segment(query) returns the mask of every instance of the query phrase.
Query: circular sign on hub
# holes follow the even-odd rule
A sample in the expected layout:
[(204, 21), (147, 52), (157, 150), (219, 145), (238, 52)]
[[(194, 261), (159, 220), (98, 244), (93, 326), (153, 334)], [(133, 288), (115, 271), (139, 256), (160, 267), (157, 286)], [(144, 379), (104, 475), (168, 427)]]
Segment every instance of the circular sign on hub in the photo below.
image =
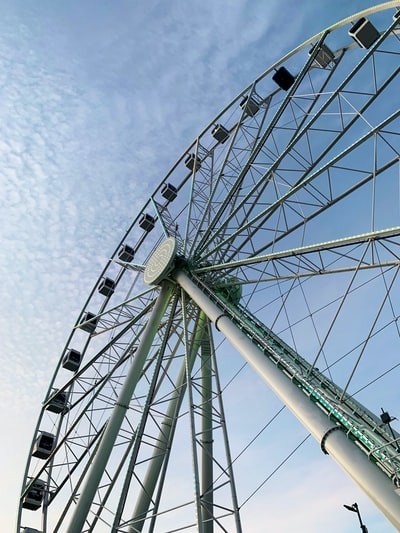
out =
[(148, 285), (157, 285), (168, 275), (175, 258), (176, 252), (176, 241), (173, 237), (169, 237), (157, 248), (151, 256), (146, 266), (144, 273), (144, 282)]

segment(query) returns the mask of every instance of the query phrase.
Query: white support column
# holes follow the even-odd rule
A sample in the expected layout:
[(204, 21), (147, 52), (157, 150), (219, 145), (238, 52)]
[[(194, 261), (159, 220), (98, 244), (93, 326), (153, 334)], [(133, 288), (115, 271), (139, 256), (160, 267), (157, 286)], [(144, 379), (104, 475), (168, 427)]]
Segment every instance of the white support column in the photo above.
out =
[(209, 318), (262, 378), (271, 389), (285, 404), (321, 445), (326, 452), (331, 456), (364, 491), (393, 525), (400, 530), (400, 497), (396, 494), (394, 486), (387, 476), (380, 471), (355, 444), (350, 441), (342, 431), (324, 415), (322, 411), (301, 392), (299, 388), (278, 369), (226, 315), (197, 287), (183, 271), (177, 271), (173, 276), (179, 284), (205, 313)]
[(210, 340), (207, 335), (203, 337), (201, 348), (201, 389), (202, 393), (201, 412), (202, 418), (201, 441), (202, 454), (201, 455), (201, 482), (202, 504), (202, 517), (204, 533), (214, 533), (213, 510), (213, 418), (212, 395), (212, 374), (211, 353)]
[[(142, 488), (136, 500), (134, 510), (129, 528), (127, 533), (141, 533), (150, 507), (157, 482), (159, 478), (166, 454), (175, 426), (175, 422), (181, 406), (187, 387), (187, 377), (186, 366), (184, 363), (176, 383), (175, 391), (170, 400), (166, 414), (162, 423), (162, 428), (157, 438), (155, 450), (151, 459), (144, 479)], [(200, 313), (199, 319), (193, 337), (193, 341), (190, 349), (188, 365), (189, 369), (191, 369), (197, 353), (200, 348), (206, 322), (205, 313)]]
[(82, 531), (88, 514), (118, 434), (133, 394), (160, 323), (169, 303), (173, 285), (165, 283), (162, 287), (159, 295), (135, 353), (132, 365), (128, 373), (102, 437), (93, 460), (88, 476), (80, 494), (78, 502), (66, 533), (77, 533)]

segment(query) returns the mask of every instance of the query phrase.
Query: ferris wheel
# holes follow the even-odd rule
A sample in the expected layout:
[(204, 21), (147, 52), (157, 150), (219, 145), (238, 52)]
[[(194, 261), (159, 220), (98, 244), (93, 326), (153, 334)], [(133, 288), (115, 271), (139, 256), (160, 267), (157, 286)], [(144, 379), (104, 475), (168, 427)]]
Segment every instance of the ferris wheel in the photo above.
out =
[(275, 468), (266, 450), (258, 450), (266, 458), (249, 469), (248, 451), (258, 435), (235, 431), (236, 424), (250, 424), (252, 408), (242, 408), (252, 391), (258, 396), (260, 382), (275, 393), (282, 403), (253, 405), (253, 410), (265, 414), (263, 432), (290, 409), (312, 437), (359, 484), (393, 525), (400, 529), (400, 437), (392, 426), (391, 408), (398, 402), (400, 327), (400, 116), (398, 90), (400, 63), (400, 1), (367, 9), (319, 33), (275, 63), (244, 90), (199, 134), (158, 186), (119, 242), (89, 295), (67, 341), (41, 407), (28, 458), (19, 505), (17, 533), (142, 532), (196, 531), (206, 533), (250, 531), (245, 508)]

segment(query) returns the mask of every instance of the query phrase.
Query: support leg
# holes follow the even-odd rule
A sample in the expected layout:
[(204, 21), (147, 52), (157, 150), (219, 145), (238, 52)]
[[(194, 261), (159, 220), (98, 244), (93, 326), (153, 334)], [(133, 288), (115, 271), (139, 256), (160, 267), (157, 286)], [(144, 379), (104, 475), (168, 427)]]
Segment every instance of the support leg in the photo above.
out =
[(138, 381), (160, 323), (168, 305), (172, 289), (170, 284), (165, 283), (162, 287), (160, 293), (141, 339), (132, 364), (104, 432), (101, 441), (94, 457), (93, 462), (70, 523), (66, 533), (76, 533), (82, 531), (88, 514), (110, 455)]

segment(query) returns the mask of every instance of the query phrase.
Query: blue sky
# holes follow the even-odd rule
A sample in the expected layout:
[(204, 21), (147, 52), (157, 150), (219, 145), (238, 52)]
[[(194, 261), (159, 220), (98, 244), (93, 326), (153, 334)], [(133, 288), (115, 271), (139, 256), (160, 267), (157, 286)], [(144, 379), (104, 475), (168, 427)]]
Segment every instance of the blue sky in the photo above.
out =
[[(0, 531), (12, 531), (26, 456), (40, 406), (63, 345), (90, 289), (127, 226), (157, 184), (205, 124), (259, 74), (288, 51), (327, 26), (375, 3), (368, 1), (305, 0), (301, 2), (274, 0), (228, 0), (106, 1), (0, 0), (1, 11), (0, 24), (0, 276), (0, 332), (2, 341), (0, 385), (3, 480), (0, 501)], [(372, 504), (340, 473), (328, 468), (322, 459), (290, 473), (289, 478), (305, 480), (284, 488), (292, 511), (284, 526), (278, 518), (288, 511), (279, 499), (255, 518), (255, 522), (268, 519), (270, 530), (283, 533), (302, 523), (300, 530), (314, 532), (355, 531), (354, 516), (343, 511), (342, 504), (358, 501), (371, 531), (390, 533), (394, 529), (377, 514)], [(326, 501), (313, 509), (312, 491), (326, 490)]]

